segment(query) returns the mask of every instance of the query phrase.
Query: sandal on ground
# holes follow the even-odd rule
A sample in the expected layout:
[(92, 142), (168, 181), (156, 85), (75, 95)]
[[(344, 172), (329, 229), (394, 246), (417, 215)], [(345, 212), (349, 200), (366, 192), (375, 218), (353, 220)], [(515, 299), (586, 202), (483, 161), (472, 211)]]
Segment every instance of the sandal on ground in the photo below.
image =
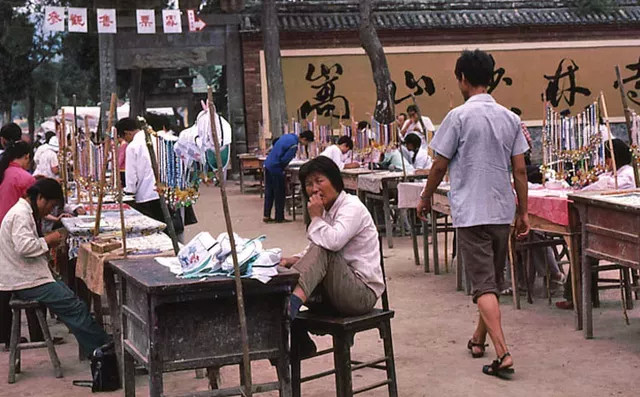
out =
[[(485, 352), (485, 348), (488, 347), (488, 344), (480, 343), (475, 343), (471, 338), (468, 342), (467, 348), (469, 349), (473, 358), (480, 358), (484, 356)], [(474, 353), (473, 350), (474, 347), (480, 348), (481, 352), (479, 353)]]
[(511, 379), (511, 377), (516, 371), (511, 367), (501, 367), (502, 363), (504, 359), (511, 356), (509, 352), (506, 352), (503, 356), (495, 360), (489, 365), (484, 365), (482, 371), (483, 373), (491, 376), (495, 376), (502, 379)]

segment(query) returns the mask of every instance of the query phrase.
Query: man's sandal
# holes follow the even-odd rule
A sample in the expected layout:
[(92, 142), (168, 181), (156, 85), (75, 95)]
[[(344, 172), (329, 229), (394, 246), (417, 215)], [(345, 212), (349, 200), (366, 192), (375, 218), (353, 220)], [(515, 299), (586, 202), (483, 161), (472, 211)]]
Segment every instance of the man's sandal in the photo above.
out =
[[(469, 349), (473, 358), (480, 358), (484, 356), (485, 352), (485, 348), (488, 347), (488, 344), (480, 343), (475, 343), (471, 338), (468, 342), (467, 348)], [(473, 350), (474, 347), (478, 348), (482, 351), (479, 353), (474, 353)]]
[(502, 379), (511, 379), (511, 377), (516, 371), (511, 367), (501, 367), (502, 363), (506, 357), (512, 356), (507, 351), (503, 356), (495, 360), (489, 365), (484, 365), (482, 371), (483, 373), (488, 375), (495, 376)]

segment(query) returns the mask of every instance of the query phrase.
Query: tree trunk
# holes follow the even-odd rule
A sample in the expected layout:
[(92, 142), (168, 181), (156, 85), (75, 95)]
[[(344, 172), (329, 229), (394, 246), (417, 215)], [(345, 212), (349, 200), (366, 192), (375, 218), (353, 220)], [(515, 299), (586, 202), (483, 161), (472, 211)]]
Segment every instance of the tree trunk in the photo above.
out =
[(265, 55), (268, 96), (268, 102), (270, 129), (273, 139), (283, 134), (284, 128), (287, 124), (287, 114), (281, 60), (277, 12), (275, 4), (275, 0), (263, 0), (263, 7), (262, 30), (264, 51)]
[(394, 120), (394, 102), (392, 96), (392, 83), (386, 57), (383, 48), (371, 19), (372, 9), (372, 0), (360, 0), (359, 6), (361, 23), (360, 23), (359, 34), (362, 46), (365, 50), (370, 60), (374, 80), (376, 87), (377, 100), (374, 115), (374, 119), (379, 122), (385, 124), (391, 124)]
[(2, 116), (2, 125), (8, 124), (8, 123), (12, 122), (11, 105), (11, 104), (5, 105), (7, 104), (3, 104), (0, 108), (0, 116)]
[(28, 121), (28, 128), (29, 134), (32, 144), (35, 143), (34, 137), (35, 131), (35, 107), (36, 103), (34, 93), (30, 88), (28, 96), (28, 113), (27, 117)]

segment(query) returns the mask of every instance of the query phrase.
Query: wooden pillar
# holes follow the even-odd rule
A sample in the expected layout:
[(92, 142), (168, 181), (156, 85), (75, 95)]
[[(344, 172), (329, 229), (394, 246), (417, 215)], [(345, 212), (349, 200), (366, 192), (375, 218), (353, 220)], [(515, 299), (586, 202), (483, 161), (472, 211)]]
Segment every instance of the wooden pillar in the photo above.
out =
[[(100, 89), (102, 132), (107, 131), (108, 116), (111, 94), (117, 91), (115, 59), (115, 34), (98, 34), (99, 45), (100, 69)], [(104, 0), (95, 0), (94, 4), (96, 8), (109, 8), (115, 6), (114, 1)]]
[(277, 8), (274, 0), (263, 0), (262, 26), (262, 30), (266, 69), (268, 96), (268, 104), (270, 127), (272, 138), (278, 137), (282, 135), (287, 124), (287, 114), (281, 60), (280, 45), (277, 14)]
[(228, 109), (229, 123), (231, 124), (233, 136), (233, 143), (231, 149), (231, 156), (232, 168), (235, 174), (239, 169), (239, 165), (237, 155), (241, 153), (246, 153), (248, 149), (247, 140), (247, 135), (245, 119), (244, 84), (244, 76), (239, 28), (239, 25), (226, 25), (225, 55), (226, 61), (226, 66)]
[(130, 110), (129, 117), (135, 118), (137, 116), (143, 116), (145, 108), (144, 101), (144, 93), (141, 86), (142, 72), (143, 72), (141, 68), (131, 69), (130, 103)]

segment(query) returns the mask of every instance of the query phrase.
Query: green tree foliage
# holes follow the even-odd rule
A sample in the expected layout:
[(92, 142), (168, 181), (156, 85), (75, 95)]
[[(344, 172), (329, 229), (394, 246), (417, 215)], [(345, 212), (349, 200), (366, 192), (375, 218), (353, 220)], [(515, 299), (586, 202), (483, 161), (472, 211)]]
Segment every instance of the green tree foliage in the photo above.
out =
[(583, 13), (599, 13), (608, 12), (614, 9), (617, 4), (615, 0), (575, 0), (575, 6)]

